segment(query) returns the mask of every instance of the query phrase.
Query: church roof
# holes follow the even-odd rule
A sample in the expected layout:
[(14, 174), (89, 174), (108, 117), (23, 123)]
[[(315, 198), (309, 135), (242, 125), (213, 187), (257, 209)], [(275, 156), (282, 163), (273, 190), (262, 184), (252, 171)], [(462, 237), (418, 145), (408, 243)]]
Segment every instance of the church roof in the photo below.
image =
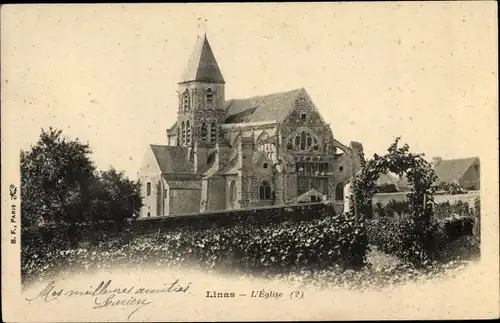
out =
[(201, 181), (197, 180), (166, 180), (168, 185), (170, 189), (186, 189), (197, 190), (201, 189)]
[(446, 160), (442, 160), (433, 168), (439, 180), (445, 182), (450, 182), (457, 181), (461, 180), (464, 175), (471, 166), (476, 163), (479, 163), (479, 158), (475, 157), (470, 158), (454, 159)]
[(168, 129), (167, 130), (168, 133), (171, 134), (175, 133), (176, 129), (177, 130), (178, 123), (177, 121)]
[(225, 123), (261, 122), (262, 121), (274, 121), (281, 122), (293, 108), (295, 101), (299, 96), (301, 94), (305, 92), (305, 88), (301, 88), (290, 91), (275, 93), (262, 96), (256, 96), (245, 99), (233, 99), (225, 102), (227, 111)]
[(189, 60), (188, 65), (181, 79), (180, 83), (195, 81), (205, 82), (224, 83), (225, 82), (205, 33), (204, 37), (198, 37), (194, 50)]
[(187, 147), (175, 146), (151, 145), (150, 146), (155, 157), (162, 174), (193, 174), (194, 166), (193, 162), (187, 159), (188, 149)]
[(323, 194), (313, 188), (311, 189), (305, 193), (287, 202), (287, 204), (294, 204), (304, 202), (310, 202), (311, 200), (311, 196), (321, 197), (324, 195)]

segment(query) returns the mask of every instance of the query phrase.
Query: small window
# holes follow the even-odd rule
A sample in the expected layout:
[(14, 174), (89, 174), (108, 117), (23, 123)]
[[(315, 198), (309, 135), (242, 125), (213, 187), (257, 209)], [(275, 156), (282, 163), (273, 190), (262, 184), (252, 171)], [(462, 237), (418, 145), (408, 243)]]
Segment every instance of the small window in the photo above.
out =
[(263, 166), (263, 168), (267, 169), (269, 165), (267, 164), (269, 163), (264, 163)]
[(271, 187), (269, 183), (270, 182), (264, 181), (260, 184), (259, 189), (259, 199), (262, 200), (271, 200)]
[(212, 103), (213, 101), (213, 94), (211, 89), (209, 87), (207, 90), (207, 96), (206, 94), (207, 99), (207, 103)]
[(344, 199), (343, 192), (344, 188), (344, 184), (341, 182), (342, 183), (338, 183), (335, 189), (335, 200), (338, 201), (342, 201)]
[(343, 171), (344, 167), (342, 166), (340, 166), (339, 169), (341, 171)]
[(147, 217), (150, 217), (150, 212), (147, 212)]
[(208, 136), (208, 131), (206, 123), (202, 123), (201, 130), (201, 139), (202, 141), (206, 141)]
[(301, 120), (306, 120), (307, 116), (307, 114), (306, 113), (302, 113), (301, 116)]
[(146, 192), (147, 196), (150, 196), (151, 194), (151, 183), (149, 182), (147, 182), (146, 188)]

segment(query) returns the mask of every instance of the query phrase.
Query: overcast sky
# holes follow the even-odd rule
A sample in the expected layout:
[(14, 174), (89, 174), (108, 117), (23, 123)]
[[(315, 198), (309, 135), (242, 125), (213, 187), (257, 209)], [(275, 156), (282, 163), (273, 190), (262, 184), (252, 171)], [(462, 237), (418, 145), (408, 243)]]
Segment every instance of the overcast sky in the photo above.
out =
[[(351, 140), (362, 142), (368, 157), (375, 153), (383, 153), (396, 136), (401, 135), (414, 151), (445, 158), (479, 156), (486, 149), (485, 136), (497, 136), (497, 51), (496, 6), (495, 2), (427, 3), (377, 3), (291, 4), (219, 4), (23, 6), (2, 7), (1, 55), (2, 59), (2, 141), (6, 135), (21, 148), (26, 149), (39, 138), (40, 128), (60, 127), (66, 135), (89, 142), (94, 152), (93, 158), (99, 168), (104, 169), (111, 165), (134, 178), (148, 144), (167, 144), (165, 129), (175, 123), (177, 104), (177, 85), (199, 34), (205, 30), (226, 82), (226, 99), (241, 98), (304, 87), (332, 128), (334, 136), (347, 145)], [(206, 19), (206, 27), (197, 26)]]

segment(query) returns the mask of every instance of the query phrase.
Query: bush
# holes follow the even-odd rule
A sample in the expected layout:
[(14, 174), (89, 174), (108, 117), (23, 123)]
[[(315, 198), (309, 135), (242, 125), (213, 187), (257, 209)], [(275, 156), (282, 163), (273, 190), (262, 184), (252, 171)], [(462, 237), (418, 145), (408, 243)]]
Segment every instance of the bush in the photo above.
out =
[(204, 268), (212, 268), (260, 274), (300, 271), (306, 268), (324, 268), (336, 264), (344, 268), (355, 268), (363, 265), (367, 248), (367, 241), (363, 231), (363, 227), (357, 224), (353, 217), (348, 214), (328, 216), (308, 221), (284, 221), (280, 223), (249, 223), (209, 229), (194, 229), (185, 227), (133, 237), (125, 233), (112, 239), (103, 239), (94, 246), (90, 245), (67, 249), (55, 244), (45, 244), (43, 250), (36, 248), (23, 248), (22, 275), (28, 279), (37, 276), (45, 276), (53, 274), (57, 268), (69, 266), (75, 270), (88, 270), (101, 267), (112, 267), (123, 263), (139, 266), (152, 262), (159, 266), (183, 265), (195, 263)]
[(380, 193), (391, 193), (398, 192), (396, 185), (392, 184), (384, 183), (384, 184), (377, 186), (377, 192)]
[(450, 183), (446, 182), (438, 182), (436, 186), (436, 190), (446, 191), (445, 192), (451, 195), (462, 194), (466, 193), (466, 190), (459, 184), (455, 182)]
[[(464, 254), (464, 250), (455, 252), (449, 251), (453, 248), (455, 240), (464, 239), (473, 235), (474, 222), (473, 213), (478, 215), (477, 207), (473, 211), (466, 202), (458, 201), (452, 204), (448, 202), (438, 204), (434, 207), (435, 212), (434, 216), (436, 221), (432, 224), (427, 233), (428, 238), (424, 239), (426, 243), (423, 249), (415, 246), (412, 242), (417, 233), (411, 231), (411, 219), (407, 217), (400, 219), (393, 219), (389, 217), (382, 217), (369, 223), (367, 227), (367, 231), (369, 243), (380, 248), (380, 250), (398, 257), (413, 264), (417, 264), (422, 251), (427, 255), (429, 260), (442, 260), (449, 259), (449, 255), (458, 254)], [(403, 213), (407, 212), (403, 202), (394, 202), (391, 206), (389, 202), (385, 208), (377, 205), (377, 210), (382, 214), (388, 215), (395, 210), (402, 210)], [(476, 200), (476, 206), (479, 205), (479, 199)], [(469, 252), (475, 254), (474, 249)]]
[(434, 210), (434, 216), (437, 221), (446, 221), (450, 220), (455, 217), (459, 216), (460, 217), (472, 217), (474, 212), (467, 202), (462, 201), (458, 200), (452, 204), (448, 201), (441, 203), (435, 205)]
[[(427, 236), (417, 239), (422, 233), (417, 232), (411, 218), (407, 217), (400, 219), (382, 218), (370, 221), (367, 227), (368, 242), (377, 247), (384, 252), (394, 255), (406, 262), (418, 266), (429, 262), (435, 245), (434, 228), (433, 229), (423, 233)], [(424, 245), (419, 244), (418, 241), (425, 241)]]

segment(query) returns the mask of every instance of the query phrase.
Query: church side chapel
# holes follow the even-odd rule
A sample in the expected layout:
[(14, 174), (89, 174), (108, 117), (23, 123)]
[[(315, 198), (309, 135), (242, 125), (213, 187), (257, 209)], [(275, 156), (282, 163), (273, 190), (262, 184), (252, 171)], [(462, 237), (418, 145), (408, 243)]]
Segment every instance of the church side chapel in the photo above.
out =
[(167, 131), (167, 145), (149, 145), (138, 175), (142, 188), (143, 205), (139, 217), (146, 217), (249, 208), (330, 200), (334, 201), (337, 211), (342, 211), (344, 204), (344, 185), (361, 166), (360, 153), (363, 149), (361, 143), (353, 142), (346, 146), (336, 140), (330, 127), (323, 118), (304, 88), (243, 99), (225, 99), (225, 82), (206, 36), (199, 37), (187, 67), (178, 85), (178, 107), (177, 120)]

